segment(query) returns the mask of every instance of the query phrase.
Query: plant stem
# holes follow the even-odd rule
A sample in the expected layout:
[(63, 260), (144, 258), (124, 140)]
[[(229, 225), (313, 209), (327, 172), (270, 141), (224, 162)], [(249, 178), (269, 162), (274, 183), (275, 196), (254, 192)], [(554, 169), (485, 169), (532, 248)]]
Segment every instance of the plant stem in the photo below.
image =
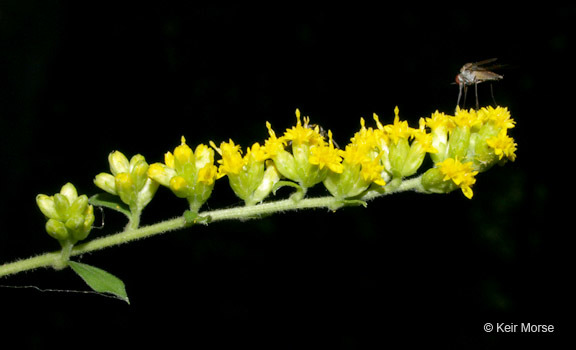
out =
[(140, 223), (141, 209), (136, 206), (130, 208), (130, 212), (131, 214), (128, 225), (126, 230), (133, 230), (138, 228)]
[[(186, 227), (188, 224), (183, 216), (182, 216), (155, 224), (134, 229), (129, 227), (124, 231), (87, 242), (76, 246), (69, 250), (72, 247), (63, 247), (62, 251), (52, 252), (2, 265), (0, 265), (0, 277), (38, 268), (47, 267), (62, 268), (63, 259), (70, 257), (130, 242)], [(211, 222), (236, 219), (243, 220), (259, 218), (273, 213), (293, 210), (319, 208), (326, 208), (334, 210), (342, 206), (342, 200), (331, 196), (326, 197), (306, 198), (298, 201), (287, 199), (255, 205), (209, 211), (198, 213), (202, 217), (209, 217)], [(360, 200), (369, 200), (394, 193), (413, 190), (420, 192), (425, 192), (420, 183), (420, 177), (406, 180), (392, 189), (384, 191), (369, 191)]]

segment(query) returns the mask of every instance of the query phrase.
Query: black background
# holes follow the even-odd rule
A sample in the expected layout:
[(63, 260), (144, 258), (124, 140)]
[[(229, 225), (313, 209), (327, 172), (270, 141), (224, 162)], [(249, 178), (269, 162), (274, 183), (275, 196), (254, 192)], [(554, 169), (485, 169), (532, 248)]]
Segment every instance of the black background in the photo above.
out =
[[(450, 84), (463, 63), (494, 57), (509, 65), (504, 80), (493, 85), (496, 101), (510, 109), (518, 125), (511, 132), (518, 144), (517, 161), (479, 175), (472, 201), (457, 192), (447, 195), (400, 194), (370, 202), (368, 208), (348, 208), (334, 213), (320, 210), (281, 214), (258, 221), (214, 223), (83, 256), (81, 261), (110, 271), (125, 281), (132, 305), (94, 295), (42, 292), (32, 289), (0, 288), (0, 342), (16, 341), (19, 348), (71, 347), (79, 341), (117, 346), (159, 345), (170, 349), (170, 343), (211, 349), (226, 345), (292, 349), (309, 348), (360, 349), (421, 343), (452, 348), (486, 348), (523, 343), (549, 347), (574, 330), (568, 288), (573, 272), (568, 273), (571, 204), (559, 202), (570, 186), (572, 99), (575, 7), (490, 8), (488, 4), (448, 6), (428, 5), (333, 6), (315, 9), (309, 5), (217, 7), (171, 3), (28, 1), (0, 1), (0, 223), (0, 262), (7, 262), (59, 248), (43, 231), (44, 220), (33, 200), (38, 193), (52, 194), (69, 181), (88, 196), (98, 192), (91, 179), (99, 172), (108, 171), (107, 154), (117, 149), (129, 156), (141, 152), (150, 163), (159, 161), (186, 136), (189, 145), (232, 139), (245, 147), (268, 137), (264, 121), (270, 121), (278, 134), (294, 123), (295, 108), (332, 132), (341, 145), (358, 129), (360, 116), (368, 120), (375, 111), (383, 122), (392, 122), (395, 105), (412, 126), (435, 110), (453, 112), (458, 87)], [(87, 290), (73, 272), (44, 269), (0, 279), (3, 286), (33, 285), (42, 288)], [(187, 204), (162, 187), (142, 217), (145, 225), (182, 214)], [(554, 334), (500, 334), (483, 332), (485, 322), (554, 324)], [(223, 179), (218, 182), (207, 209), (240, 204)], [(92, 237), (114, 233), (124, 225), (122, 216), (107, 211), (104, 229), (92, 231)], [(479, 85), (481, 104), (491, 103), (488, 86)], [(313, 194), (325, 194), (320, 185)]]

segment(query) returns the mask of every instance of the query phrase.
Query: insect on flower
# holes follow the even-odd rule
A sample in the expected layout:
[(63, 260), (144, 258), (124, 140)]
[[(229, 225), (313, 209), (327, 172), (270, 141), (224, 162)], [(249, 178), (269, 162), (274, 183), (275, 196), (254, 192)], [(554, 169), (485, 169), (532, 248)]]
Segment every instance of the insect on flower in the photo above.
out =
[[(464, 104), (465, 104), (468, 85), (469, 86), (474, 84), (476, 101), (476, 109), (479, 109), (479, 105), (477, 85), (480, 83), (487, 81), (497, 81), (503, 79), (503, 76), (495, 73), (490, 70), (502, 67), (502, 65), (496, 65), (484, 66), (497, 60), (497, 58), (492, 58), (481, 61), (472, 63), (467, 63), (460, 68), (460, 73), (456, 76), (455, 80), (459, 87), (459, 91), (457, 103), (457, 109), (460, 104), (460, 100), (462, 96), (462, 92), (464, 92)], [(491, 91), (492, 92), (492, 85), (490, 85)], [(492, 93), (492, 98), (494, 98)]]
[[(326, 139), (329, 139), (328, 133), (321, 125), (317, 124), (311, 124), (307, 125), (307, 128), (314, 129), (318, 128), (318, 131), (320, 135)], [(340, 149), (340, 148), (336, 141), (330, 138), (331, 141), (333, 145), (336, 149)]]

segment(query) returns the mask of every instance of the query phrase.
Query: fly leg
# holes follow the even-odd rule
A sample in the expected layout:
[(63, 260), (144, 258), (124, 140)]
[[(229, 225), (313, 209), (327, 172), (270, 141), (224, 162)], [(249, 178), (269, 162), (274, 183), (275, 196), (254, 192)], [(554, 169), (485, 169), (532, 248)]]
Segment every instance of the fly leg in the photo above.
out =
[(462, 91), (464, 86), (464, 84), (460, 83), (459, 86), (459, 92), (457, 101), (457, 105), (455, 111), (457, 110), (460, 104), (460, 100), (462, 95)]
[(494, 104), (495, 108), (497, 105), (497, 101), (496, 103), (495, 98), (493, 92), (493, 86), (494, 85), (490, 84), (490, 89), (492, 100)]
[(462, 109), (465, 109), (465, 107), (467, 96), (467, 90), (468, 86), (466, 85), (464, 85), (464, 89), (463, 87), (464, 93), (463, 102)]
[(478, 84), (477, 82), (473, 85), (475, 85), (475, 89), (476, 105), (476, 110), (479, 110), (479, 103), (478, 92), (477, 88)]

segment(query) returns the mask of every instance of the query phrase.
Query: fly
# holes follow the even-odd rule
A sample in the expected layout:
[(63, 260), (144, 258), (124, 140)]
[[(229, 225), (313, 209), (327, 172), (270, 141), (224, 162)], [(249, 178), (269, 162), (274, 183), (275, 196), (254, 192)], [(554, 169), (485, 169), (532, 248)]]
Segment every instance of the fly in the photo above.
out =
[[(456, 76), (455, 80), (459, 87), (459, 91), (457, 103), (457, 109), (460, 104), (460, 100), (462, 96), (462, 92), (464, 92), (464, 105), (465, 105), (467, 90), (468, 86), (474, 85), (476, 101), (476, 109), (479, 109), (479, 105), (477, 85), (480, 83), (487, 81), (497, 81), (503, 79), (503, 76), (489, 70), (501, 67), (501, 65), (495, 65), (485, 66), (488, 64), (492, 63), (498, 59), (496, 58), (492, 58), (481, 61), (472, 63), (467, 63), (460, 68), (460, 73)], [(490, 85), (491, 89), (492, 92), (492, 84)], [(492, 98), (494, 98), (492, 93)]]
[[(318, 128), (318, 132), (323, 138), (327, 139), (329, 138), (328, 133), (321, 125), (317, 124), (310, 124), (306, 126), (306, 127), (310, 129), (314, 129)], [(332, 142), (333, 146), (337, 149), (339, 149), (339, 145), (335, 142), (337, 141), (332, 140)]]

